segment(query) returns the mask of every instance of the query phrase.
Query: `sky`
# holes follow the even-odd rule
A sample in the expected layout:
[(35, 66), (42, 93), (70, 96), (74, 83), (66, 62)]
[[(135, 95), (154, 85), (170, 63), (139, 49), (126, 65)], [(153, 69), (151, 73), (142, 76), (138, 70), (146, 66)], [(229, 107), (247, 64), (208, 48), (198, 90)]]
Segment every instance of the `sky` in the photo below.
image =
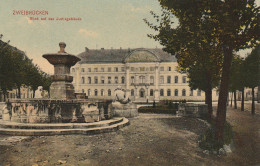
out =
[[(144, 17), (153, 22), (150, 12), (151, 10), (159, 14), (161, 9), (158, 0), (54, 0), (0, 0), (0, 34), (4, 34), (2, 40), (6, 42), (10, 39), (10, 44), (25, 52), (28, 57), (44, 71), (53, 75), (53, 66), (49, 64), (47, 60), (41, 57), (46, 53), (54, 53), (59, 51), (58, 43), (62, 41), (66, 43), (66, 52), (76, 55), (84, 51), (86, 46), (90, 49), (98, 49), (103, 48), (107, 49), (132, 48), (156, 48), (154, 47), (163, 48), (160, 44), (152, 39), (148, 38), (146, 34), (155, 33), (143, 21)], [(13, 12), (15, 11), (21, 11), (47, 11), (49, 15), (20, 15)], [(69, 18), (67, 17), (81, 18), (81, 21), (69, 21), (55, 20), (58, 18)], [(37, 17), (40, 19), (46, 17), (47, 20), (30, 20), (30, 17)], [(240, 54), (245, 55), (249, 51), (244, 51)], [(54, 21), (48, 20), (48, 18), (54, 18)]]

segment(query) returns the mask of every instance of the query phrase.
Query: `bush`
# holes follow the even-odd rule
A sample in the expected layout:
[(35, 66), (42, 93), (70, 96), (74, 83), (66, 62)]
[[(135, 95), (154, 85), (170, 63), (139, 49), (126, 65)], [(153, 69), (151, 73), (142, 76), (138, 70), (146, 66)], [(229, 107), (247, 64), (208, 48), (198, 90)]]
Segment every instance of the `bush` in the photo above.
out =
[(218, 142), (215, 138), (216, 127), (215, 123), (212, 122), (211, 124), (211, 128), (209, 129), (203, 134), (199, 137), (199, 147), (202, 149), (212, 151), (214, 150), (217, 151), (221, 148), (222, 148), (224, 144), (229, 145), (232, 141), (233, 135), (232, 126), (227, 122), (225, 123), (224, 134), (224, 142)]
[(167, 106), (169, 105), (164, 105), (158, 104), (158, 105), (154, 107), (155, 106), (148, 106), (140, 107), (138, 110), (139, 113), (151, 113), (166, 114), (174, 114), (175, 116), (176, 112), (176, 111), (177, 110), (172, 107)]

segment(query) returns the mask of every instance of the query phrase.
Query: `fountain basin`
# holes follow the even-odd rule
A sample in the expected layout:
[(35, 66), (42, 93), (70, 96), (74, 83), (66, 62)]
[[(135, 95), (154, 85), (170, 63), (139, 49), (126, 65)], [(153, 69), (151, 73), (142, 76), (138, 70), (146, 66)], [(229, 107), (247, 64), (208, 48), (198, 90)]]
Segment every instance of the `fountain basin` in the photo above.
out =
[(52, 65), (56, 65), (60, 64), (68, 66), (74, 66), (77, 62), (81, 60), (81, 59), (73, 55), (66, 53), (53, 53), (49, 54), (44, 54), (43, 57), (49, 61)]
[(110, 103), (100, 102), (96, 102), (84, 100), (65, 100), (43, 99), (39, 100), (35, 99), (20, 99), (18, 100), (11, 100), (7, 101), (7, 105), (3, 112), (3, 120), (8, 121), (22, 123), (80, 123), (93, 122), (97, 122), (103, 119), (112, 119), (112, 112), (107, 105)]

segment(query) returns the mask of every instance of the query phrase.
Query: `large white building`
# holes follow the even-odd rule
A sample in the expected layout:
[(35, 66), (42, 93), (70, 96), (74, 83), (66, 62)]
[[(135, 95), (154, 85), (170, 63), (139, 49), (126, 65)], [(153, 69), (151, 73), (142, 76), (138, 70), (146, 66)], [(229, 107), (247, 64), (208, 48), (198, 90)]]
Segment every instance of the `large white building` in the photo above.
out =
[[(73, 83), (76, 92), (84, 92), (89, 98), (110, 99), (114, 99), (114, 92), (119, 86), (126, 91), (126, 96), (133, 101), (140, 102), (167, 100), (176, 100), (202, 101), (206, 98), (204, 92), (197, 90), (190, 90), (186, 74), (179, 73), (177, 70), (177, 64), (175, 56), (173, 56), (159, 49), (146, 49), (142, 48), (136, 49), (112, 49), (106, 50), (102, 48), (101, 50), (91, 50), (87, 48), (77, 56), (82, 59), (71, 69), (71, 74), (74, 78)], [(217, 100), (217, 92), (213, 91), (213, 100)]]

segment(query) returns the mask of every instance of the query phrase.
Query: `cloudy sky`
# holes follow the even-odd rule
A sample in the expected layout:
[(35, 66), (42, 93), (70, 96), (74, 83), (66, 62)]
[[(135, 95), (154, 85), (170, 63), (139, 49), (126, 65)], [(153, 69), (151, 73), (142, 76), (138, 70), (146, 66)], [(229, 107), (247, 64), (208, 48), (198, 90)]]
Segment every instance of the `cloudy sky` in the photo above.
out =
[[(4, 35), (2, 40), (6, 42), (10, 40), (10, 44), (25, 52), (29, 57), (33, 59), (33, 62), (39, 65), (43, 71), (53, 74), (53, 67), (41, 56), (46, 53), (53, 53), (59, 51), (58, 43), (63, 40), (67, 45), (66, 52), (76, 55), (84, 51), (85, 47), (92, 49), (98, 49), (103, 48), (107, 49), (114, 48), (141, 48), (139, 47), (149, 48), (162, 47), (159, 43), (147, 37), (147, 34), (154, 32), (144, 23), (143, 19), (153, 20), (149, 12), (152, 10), (160, 14), (160, 7), (157, 0), (71, 0), (0, 0), (0, 34)], [(44, 20), (33, 21), (29, 19), (30, 15), (14, 15), (14, 11), (20, 10), (48, 11), (48, 15), (36, 15), (32, 17), (45, 18), (54, 18), (54, 21)], [(82, 21), (59, 21), (55, 18), (66, 18), (68, 17), (82, 18)]]
[[(66, 51), (76, 55), (84, 51), (85, 47), (92, 49), (98, 49), (103, 48), (107, 49), (114, 48), (133, 48), (146, 47), (150, 48), (159, 47), (161, 46), (153, 40), (148, 38), (147, 34), (152, 32), (144, 22), (143, 18), (151, 18), (149, 11), (151, 10), (160, 12), (160, 7), (157, 0), (82, 0), (78, 1), (68, 0), (47, 0), (43, 1), (37, 0), (0, 0), (0, 19), (1, 23), (0, 30), (0, 34), (4, 35), (2, 39), (4, 42), (11, 40), (10, 44), (26, 52), (26, 54), (46, 72), (53, 73), (53, 69), (46, 60), (42, 58), (42, 54), (55, 52), (59, 51), (58, 42), (63, 41), (67, 44)], [(44, 17), (59, 18), (70, 17), (81, 18), (81, 21), (32, 21), (28, 18), (32, 16), (20, 15), (13, 15), (14, 10), (43, 10), (48, 11), (48, 15), (33, 16), (41, 18)]]

